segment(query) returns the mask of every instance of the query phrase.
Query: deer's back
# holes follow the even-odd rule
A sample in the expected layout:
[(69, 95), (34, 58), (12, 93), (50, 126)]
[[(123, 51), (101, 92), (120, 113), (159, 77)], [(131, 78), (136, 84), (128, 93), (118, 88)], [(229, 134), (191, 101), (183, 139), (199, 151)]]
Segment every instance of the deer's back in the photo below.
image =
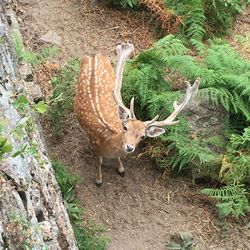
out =
[(117, 110), (116, 104), (113, 97), (113, 93), (115, 85), (115, 76), (112, 67), (108, 58), (100, 54), (98, 54), (93, 57), (87, 56), (85, 55), (82, 60), (79, 81), (77, 88), (75, 100), (75, 111), (79, 122), (89, 136), (93, 148), (97, 151), (100, 146), (111, 138), (115, 134), (119, 134), (122, 130), (120, 121)]

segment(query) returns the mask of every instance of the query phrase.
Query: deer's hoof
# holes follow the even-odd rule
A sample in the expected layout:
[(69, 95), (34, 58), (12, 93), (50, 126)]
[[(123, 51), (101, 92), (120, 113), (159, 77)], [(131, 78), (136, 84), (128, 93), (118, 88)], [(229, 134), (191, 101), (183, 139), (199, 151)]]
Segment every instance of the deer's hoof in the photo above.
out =
[(98, 188), (102, 186), (102, 182), (96, 182), (96, 185)]
[(125, 175), (125, 171), (121, 172), (118, 171), (119, 175), (122, 177), (126, 176)]

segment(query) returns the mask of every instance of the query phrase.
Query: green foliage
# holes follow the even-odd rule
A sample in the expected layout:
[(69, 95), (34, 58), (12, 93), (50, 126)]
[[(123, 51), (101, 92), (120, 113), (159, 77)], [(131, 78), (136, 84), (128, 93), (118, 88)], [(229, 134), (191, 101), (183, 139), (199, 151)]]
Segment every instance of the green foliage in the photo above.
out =
[(43, 249), (48, 249), (46, 245), (39, 243), (36, 238), (40, 230), (39, 226), (32, 224), (32, 222), (28, 221), (26, 217), (24, 215), (14, 212), (10, 212), (8, 215), (9, 223), (6, 229), (6, 234), (7, 232), (8, 237), (6, 237), (7, 243), (6, 245), (10, 245), (14, 246), (18, 249), (27, 250), (36, 248)]
[(113, 0), (114, 5), (119, 5), (123, 7), (124, 8), (128, 8), (126, 7), (133, 8), (138, 7), (139, 3), (139, 1), (137, 0)]
[[(173, 110), (172, 104), (174, 100), (180, 100), (181, 92), (175, 89), (182, 88), (182, 83), (186, 78), (192, 82), (198, 77), (202, 78), (198, 97), (210, 103), (213, 107), (222, 106), (229, 114), (229, 130), (225, 122), (225, 135), (223, 140), (200, 133), (193, 135), (188, 123), (180, 114), (178, 117), (180, 121), (178, 125), (167, 127), (167, 133), (160, 137), (160, 142), (154, 147), (147, 151), (157, 162), (161, 167), (169, 167), (177, 173), (187, 167), (207, 172), (212, 177), (229, 185), (233, 183), (242, 184), (249, 184), (250, 150), (249, 139), (250, 109), (249, 103), (250, 97), (250, 63), (231, 47), (220, 39), (211, 40), (207, 46), (193, 39), (193, 45), (196, 49), (196, 55), (186, 48), (182, 41), (173, 36), (169, 35), (160, 40), (150, 49), (143, 52), (129, 63), (124, 78), (124, 99), (128, 104), (131, 97), (135, 96), (138, 118), (147, 120), (160, 113), (160, 119), (169, 115)], [(186, 114), (189, 118), (193, 114)]]
[(47, 112), (48, 106), (44, 101), (39, 101), (38, 103), (34, 104), (34, 108), (36, 111), (37, 112), (41, 114), (43, 114)]
[(19, 34), (14, 33), (13, 36), (13, 40), (14, 46), (16, 53), (17, 58), (20, 62), (22, 61), (28, 63), (29, 63), (34, 67), (44, 62), (50, 57), (55, 56), (59, 51), (59, 49), (55, 47), (53, 47), (43, 48), (40, 52), (36, 53), (32, 52), (24, 47), (21, 38), (17, 35)]
[[(56, 174), (56, 179), (58, 184), (60, 188), (64, 198), (66, 197), (69, 192), (72, 196), (75, 196), (75, 193), (74, 188), (76, 184), (79, 179), (79, 177), (71, 173), (67, 167), (63, 164), (58, 161), (53, 161), (53, 168)], [(66, 201), (69, 201), (67, 198)]]
[(204, 0), (204, 6), (206, 14), (207, 22), (211, 30), (221, 34), (225, 34), (228, 32), (232, 25), (235, 19), (236, 15), (242, 12), (249, 2), (249, 0)]
[(83, 223), (84, 210), (78, 205), (76, 198), (75, 190), (75, 186), (80, 177), (72, 174), (66, 166), (58, 161), (53, 161), (52, 165), (55, 171), (56, 179), (61, 190), (63, 197), (65, 206), (69, 215), (70, 220), (72, 224), (76, 239), (77, 239), (79, 250), (101, 250), (106, 249), (106, 246), (109, 241), (110, 240), (102, 236), (104, 230), (95, 224)]
[(30, 107), (30, 103), (25, 95), (21, 95), (17, 97), (12, 104), (13, 104), (13, 105), (21, 114), (25, 114), (25, 113)]
[(44, 101), (40, 101), (37, 103), (31, 103), (27, 98), (25, 95), (19, 95), (14, 101), (13, 103), (12, 103), (15, 108), (23, 115), (25, 115), (28, 111), (32, 109), (38, 113), (43, 114), (47, 111), (48, 107), (48, 106)]
[[(250, 75), (250, 63), (244, 59), (228, 45), (223, 43), (219, 40), (211, 41), (209, 47), (205, 47), (198, 53), (204, 57), (198, 60), (189, 54), (190, 52), (183, 44), (181, 40), (177, 39), (174, 36), (170, 35), (156, 42), (153, 48), (143, 52), (129, 64), (125, 77), (124, 96), (127, 104), (132, 96), (136, 96), (137, 107), (141, 117), (145, 120), (155, 116), (158, 112), (163, 117), (169, 115), (173, 110), (172, 105), (173, 101), (180, 98), (180, 92), (171, 90), (175, 84), (176, 78), (195, 80), (199, 76), (202, 80), (201, 89), (198, 94), (204, 99), (206, 99), (214, 105), (221, 105), (231, 113), (239, 114), (244, 117), (246, 122), (249, 120), (250, 110), (248, 103), (249, 97)], [(174, 168), (178, 166), (179, 171), (186, 165), (194, 161), (198, 161), (200, 165), (210, 161), (214, 156), (207, 147), (206, 142), (199, 140), (193, 140), (191, 137), (191, 132), (187, 123), (182, 119), (180, 124), (172, 128), (169, 128), (169, 134), (162, 137), (162, 141), (168, 141), (167, 151), (177, 149), (177, 153), (168, 163)]]
[(180, 34), (185, 38), (189, 39), (202, 40), (207, 32), (207, 37), (213, 33), (222, 35), (227, 33), (231, 27), (235, 19), (236, 15), (243, 11), (246, 6), (249, 2), (249, 0), (235, 0), (231, 1), (225, 0), (186, 0), (182, 1), (176, 0), (164, 0), (166, 6), (172, 8), (175, 13), (183, 17), (183, 23)]
[(220, 216), (223, 217), (230, 215), (232, 215), (236, 217), (243, 216), (248, 212), (250, 212), (250, 205), (248, 200), (249, 196), (249, 194), (245, 188), (244, 185), (235, 184), (231, 184), (229, 185), (221, 188), (213, 189), (209, 188), (201, 190), (203, 191), (201, 192), (212, 197), (218, 200), (219, 202), (216, 206), (218, 207)]
[(9, 143), (7, 138), (1, 135), (2, 134), (2, 130), (0, 127), (0, 162), (2, 161), (5, 154), (9, 153), (13, 150), (13, 146)]
[(62, 125), (63, 121), (67, 115), (73, 110), (73, 100), (75, 93), (75, 87), (78, 77), (80, 69), (80, 64), (79, 59), (71, 59), (66, 66), (62, 67), (58, 75), (52, 79), (53, 93), (50, 101), (51, 103), (49, 108), (48, 115), (51, 121), (55, 133), (60, 133), (62, 129)]
[(165, 5), (169, 8), (170, 8), (178, 15), (182, 16), (182, 22), (179, 35), (184, 38), (190, 40), (190, 39), (201, 40), (204, 38), (206, 32), (205, 30), (205, 26), (206, 16), (204, 5), (204, 0), (186, 0), (182, 1), (176, 0), (164, 0)]
[[(36, 104), (29, 101), (25, 95), (18, 95), (12, 104), (17, 110), (21, 116), (20, 120), (16, 123), (14, 127), (6, 134), (4, 134), (4, 129), (5, 131), (10, 121), (4, 120), (0, 121), (0, 162), (4, 160), (4, 155), (11, 153), (11, 157), (15, 157), (19, 156), (24, 157), (24, 153), (27, 152), (31, 155), (36, 158), (36, 159), (40, 164), (42, 166), (44, 162), (41, 158), (37, 150), (37, 146), (33, 144), (29, 147), (27, 143), (23, 143), (23, 137), (28, 133), (32, 133), (34, 126), (35, 126), (31, 117), (30, 112), (34, 111), (41, 114), (45, 113), (47, 110), (47, 104), (43, 101), (41, 101)], [(9, 139), (10, 136), (14, 136), (18, 140), (21, 142), (18, 148), (14, 150), (14, 148)]]
[(250, 184), (250, 127), (246, 127), (242, 135), (236, 134), (232, 134), (229, 142), (227, 146), (227, 151), (223, 159), (220, 174), (221, 179), (225, 182), (230, 184), (235, 182), (238, 183), (243, 183)]
[(0, 39), (0, 45), (5, 43), (6, 39), (4, 36), (1, 36)]
[[(186, 135), (191, 133), (191, 131), (188, 131), (188, 123), (183, 123), (171, 129), (168, 134), (164, 136), (164, 140), (168, 142), (168, 150), (170, 150), (178, 153), (173, 154), (171, 158), (167, 159), (168, 164), (171, 168), (179, 173), (182, 169), (192, 163), (199, 166), (203, 165), (207, 163), (212, 162), (215, 157), (215, 153), (211, 151), (203, 141), (204, 140), (194, 140)], [(183, 128), (185, 128), (186, 132), (183, 131)]]
[[(166, 8), (177, 15), (182, 17), (182, 21), (180, 24), (180, 30), (178, 36), (185, 40), (189, 41), (194, 40), (200, 41), (205, 38), (205, 36), (209, 37), (213, 34), (223, 35), (228, 33), (235, 19), (236, 15), (242, 12), (249, 3), (249, 0), (163, 0)], [(136, 7), (141, 3), (137, 0), (113, 0), (114, 4), (118, 4), (125, 8), (126, 6), (131, 8)], [(147, 2), (142, 1), (146, 6)], [(158, 1), (159, 5), (161, 4), (161, 1)], [(158, 2), (154, 2), (155, 4)]]
[(216, 135), (209, 137), (207, 140), (208, 144), (218, 147), (222, 148), (226, 148), (225, 147), (227, 143), (226, 139), (224, 135)]

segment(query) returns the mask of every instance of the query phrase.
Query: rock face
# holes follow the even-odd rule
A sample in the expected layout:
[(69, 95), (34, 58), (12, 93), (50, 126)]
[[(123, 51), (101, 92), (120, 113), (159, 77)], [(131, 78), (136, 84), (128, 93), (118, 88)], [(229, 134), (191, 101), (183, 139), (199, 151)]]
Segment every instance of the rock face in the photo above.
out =
[(4, 124), (2, 132), (2, 136), (8, 134), (9, 142), (13, 147), (13, 152), (17, 151), (21, 145), (26, 145), (27, 148), (36, 145), (36, 153), (32, 154), (26, 150), (23, 154), (16, 157), (6, 154), (0, 162), (0, 249), (69, 249), (71, 250), (78, 249), (68, 215), (64, 206), (60, 191), (55, 179), (51, 163), (47, 156), (46, 149), (38, 120), (35, 114), (25, 114), (33, 119), (34, 128), (27, 132), (22, 128), (22, 138), (14, 135), (13, 130), (17, 125), (23, 119), (13, 105), (13, 97), (16, 92), (20, 90), (19, 80), (16, 77), (15, 61), (13, 56), (9, 31), (9, 25), (13, 22), (9, 22), (6, 14), (7, 0), (0, 0), (0, 125)]
[(198, 98), (192, 101), (185, 112), (185, 116), (189, 122), (193, 135), (193, 140), (197, 140), (198, 137), (200, 142), (202, 142), (200, 150), (208, 149), (211, 154), (211, 159), (203, 159), (203, 169), (198, 162), (192, 162), (192, 176), (193, 180), (197, 183), (200, 181), (208, 180), (212, 177), (214, 179), (218, 179), (220, 168), (221, 170), (221, 163), (223, 155), (226, 149), (227, 140), (225, 136), (225, 124), (228, 124), (229, 116), (227, 111), (221, 106), (217, 106), (213, 105), (207, 100), (203, 98), (203, 92), (202, 88), (199, 92)]

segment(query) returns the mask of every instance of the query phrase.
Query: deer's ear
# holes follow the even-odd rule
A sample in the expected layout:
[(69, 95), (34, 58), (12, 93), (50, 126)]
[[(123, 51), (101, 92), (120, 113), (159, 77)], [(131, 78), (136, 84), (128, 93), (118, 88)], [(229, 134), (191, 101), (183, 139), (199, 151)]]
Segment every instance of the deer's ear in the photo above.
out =
[(154, 126), (152, 126), (146, 129), (146, 136), (151, 137), (151, 138), (159, 136), (163, 134), (164, 132), (165, 134), (165, 129), (163, 128), (158, 127)]
[(127, 122), (129, 118), (129, 114), (127, 112), (123, 107), (119, 106), (118, 105), (118, 110), (119, 116), (122, 122), (122, 123), (126, 123)]

